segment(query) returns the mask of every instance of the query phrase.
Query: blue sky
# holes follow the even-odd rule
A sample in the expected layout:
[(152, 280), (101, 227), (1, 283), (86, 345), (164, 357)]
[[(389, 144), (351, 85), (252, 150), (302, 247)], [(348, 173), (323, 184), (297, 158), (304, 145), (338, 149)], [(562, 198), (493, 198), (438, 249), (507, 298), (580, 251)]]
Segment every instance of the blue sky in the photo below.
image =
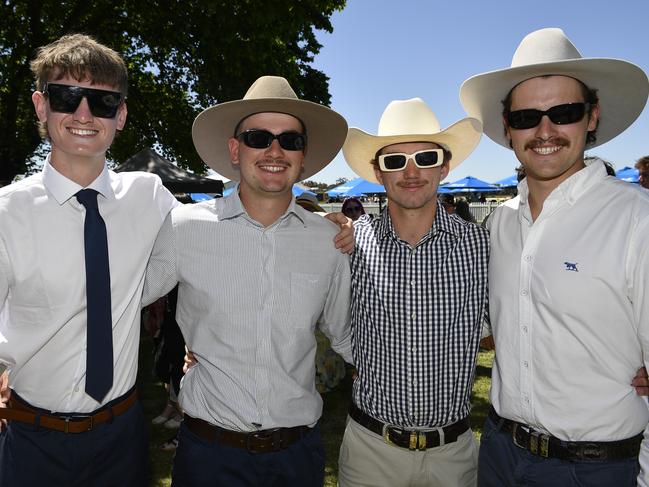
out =
[[(330, 76), (331, 107), (345, 117), (350, 125), (375, 134), (382, 111), (391, 100), (421, 97), (430, 105), (444, 128), (466, 116), (459, 101), (459, 89), (463, 81), (472, 75), (509, 66), (515, 49), (526, 34), (543, 27), (561, 27), (584, 57), (603, 57), (624, 59), (633, 62), (649, 73), (649, 0), (542, 0), (535, 2), (523, 0), (470, 0), (443, 2), (428, 0), (349, 0), (346, 8), (332, 16), (333, 33), (320, 32), (318, 37), (323, 47), (313, 65)], [(447, 177), (451, 181), (470, 175), (491, 182), (510, 176), (517, 164), (514, 154), (483, 136), (478, 149)], [(649, 153), (649, 108), (645, 108), (639, 119), (624, 134), (590, 152), (612, 162), (616, 168), (634, 164), (635, 160)], [(341, 177), (356, 178), (340, 153), (330, 165), (310, 179), (330, 183)]]

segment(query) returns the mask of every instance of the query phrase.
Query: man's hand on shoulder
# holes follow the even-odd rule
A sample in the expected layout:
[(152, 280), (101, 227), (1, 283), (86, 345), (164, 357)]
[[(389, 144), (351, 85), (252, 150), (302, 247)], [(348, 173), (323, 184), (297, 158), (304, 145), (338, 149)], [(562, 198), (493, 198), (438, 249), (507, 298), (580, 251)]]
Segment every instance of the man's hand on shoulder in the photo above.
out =
[(649, 396), (649, 379), (646, 367), (641, 367), (636, 373), (635, 377), (633, 379), (631, 384), (635, 389), (637, 394), (641, 396)]
[(325, 217), (326, 218), (333, 223), (338, 225), (341, 230), (334, 238), (334, 246), (343, 253), (349, 254), (354, 250), (355, 244), (353, 221), (340, 212), (326, 214)]
[[(10, 398), (11, 391), (9, 387), (8, 372), (6, 371), (0, 374), (0, 408), (4, 408), (8, 407), (8, 403)], [(7, 423), (5, 419), (0, 419), (0, 432)]]

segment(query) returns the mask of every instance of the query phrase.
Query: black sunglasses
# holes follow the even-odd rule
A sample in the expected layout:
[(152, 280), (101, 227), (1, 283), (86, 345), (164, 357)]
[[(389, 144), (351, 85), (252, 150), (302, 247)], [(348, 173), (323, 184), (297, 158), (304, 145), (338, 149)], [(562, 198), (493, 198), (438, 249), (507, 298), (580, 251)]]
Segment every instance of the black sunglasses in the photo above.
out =
[(429, 149), (417, 151), (411, 154), (403, 153), (393, 153), (383, 154), (378, 156), (378, 164), (381, 170), (387, 172), (403, 170), (407, 163), (408, 159), (412, 158), (418, 168), (422, 169), (436, 167), (442, 165), (444, 161), (444, 154), (443, 149)]
[(359, 206), (347, 206), (343, 211), (343, 213), (347, 213), (360, 212), (364, 209), (363, 208)]
[(48, 96), (51, 110), (62, 113), (74, 113), (84, 97), (86, 98), (91, 112), (93, 116), (101, 118), (114, 118), (120, 105), (123, 101), (123, 97), (121, 93), (117, 92), (53, 83), (46, 83), (42, 93)]
[(583, 119), (584, 115), (591, 108), (589, 103), (580, 102), (574, 103), (563, 104), (552, 107), (545, 111), (534, 109), (525, 109), (512, 111), (507, 114), (507, 119), (509, 127), (516, 129), (527, 129), (535, 127), (541, 122), (543, 116), (547, 115), (554, 124), (560, 125), (576, 123)]
[(242, 139), (245, 145), (251, 148), (258, 149), (265, 149), (271, 146), (273, 140), (277, 139), (282, 149), (293, 151), (300, 151), (305, 150), (307, 138), (306, 134), (295, 132), (284, 132), (276, 135), (266, 130), (258, 129), (253, 129), (242, 132), (235, 137), (238, 139)]

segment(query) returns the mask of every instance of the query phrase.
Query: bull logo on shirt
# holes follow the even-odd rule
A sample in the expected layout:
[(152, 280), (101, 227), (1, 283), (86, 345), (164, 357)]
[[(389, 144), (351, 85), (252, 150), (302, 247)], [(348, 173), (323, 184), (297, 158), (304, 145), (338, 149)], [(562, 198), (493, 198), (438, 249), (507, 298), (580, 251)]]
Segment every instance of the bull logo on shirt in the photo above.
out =
[(565, 262), (564, 261), (565, 269), (565, 270), (570, 271), (578, 272), (577, 263)]

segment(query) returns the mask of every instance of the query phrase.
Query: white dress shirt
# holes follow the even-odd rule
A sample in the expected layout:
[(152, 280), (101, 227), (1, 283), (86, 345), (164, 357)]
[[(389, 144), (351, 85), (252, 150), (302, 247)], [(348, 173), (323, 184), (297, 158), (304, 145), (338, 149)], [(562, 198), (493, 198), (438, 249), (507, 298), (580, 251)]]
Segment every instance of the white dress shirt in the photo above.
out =
[(612, 441), (631, 437), (643, 431), (649, 420), (647, 405), (630, 384), (638, 368), (646, 363), (649, 338), (649, 192), (607, 175), (601, 161), (594, 161), (558, 186), (546, 200), (538, 218), (533, 223), (527, 202), (528, 190), (525, 180), (519, 184), (519, 196), (499, 207), (488, 220), (491, 233), (491, 256), (489, 277), (491, 322), (496, 345), (496, 356), (492, 376), (491, 400), (499, 415), (520, 422), (564, 440), (583, 441)]
[[(56, 171), (50, 164), (48, 159), (41, 173), (0, 189), (0, 361), (10, 369), (10, 386), (24, 399), (33, 405), (56, 412), (91, 412), (101, 405), (85, 393), (86, 351), (86, 286), (84, 244), (85, 209), (74, 196), (83, 188)], [(158, 231), (166, 215), (176, 202), (157, 176), (144, 173), (125, 172), (117, 174), (104, 168), (103, 172), (89, 187), (99, 192), (98, 208), (106, 224), (110, 264), (113, 337), (114, 382), (103, 403), (122, 395), (134, 385), (137, 369), (141, 299), (146, 264)]]
[(297, 206), (293, 198), (287, 211), (272, 225), (265, 227), (248, 216), (236, 192), (228, 197), (179, 208), (171, 212), (158, 236), (147, 271), (144, 298), (145, 303), (165, 294), (179, 281), (177, 313), (176, 318), (188, 345), (199, 361), (183, 378), (179, 399), (182, 408), (190, 415), (231, 430), (242, 431), (315, 424), (321, 415), (322, 401), (315, 387), (316, 323), (330, 339), (333, 349), (351, 362), (351, 343), (349, 323), (350, 273), (348, 257), (334, 248), (333, 240), (338, 228), (328, 221)]

